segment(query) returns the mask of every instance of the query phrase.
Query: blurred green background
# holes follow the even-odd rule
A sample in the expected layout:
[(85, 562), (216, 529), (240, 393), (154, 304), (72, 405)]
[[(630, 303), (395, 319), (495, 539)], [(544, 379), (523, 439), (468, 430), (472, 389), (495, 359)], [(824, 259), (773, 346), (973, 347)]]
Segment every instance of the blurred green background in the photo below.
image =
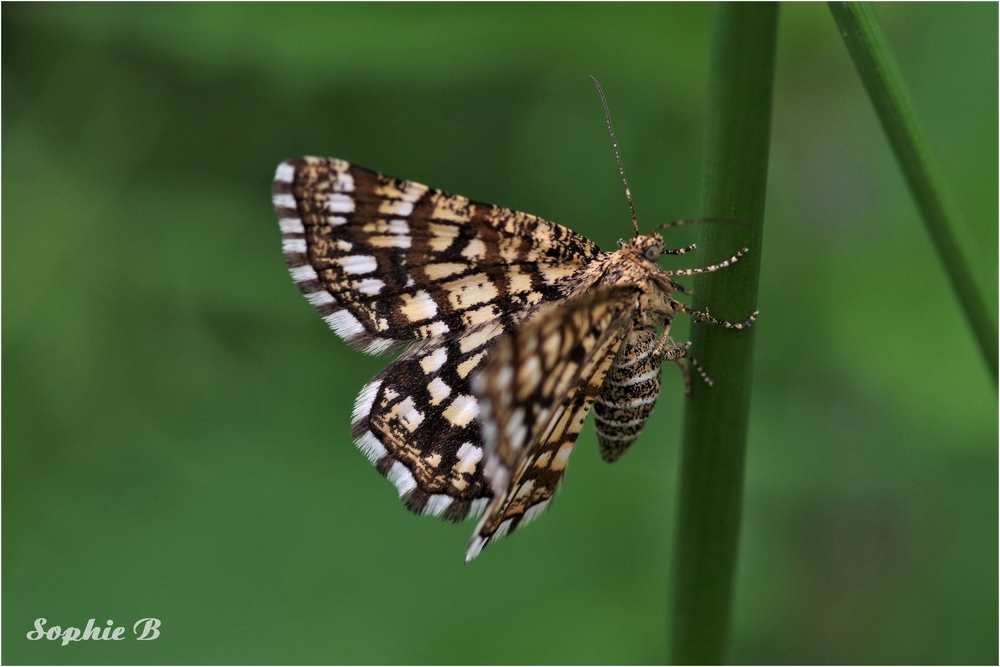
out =
[[(639, 444), (613, 467), (599, 460), (591, 426), (585, 428), (566, 483), (548, 516), (463, 565), (470, 529), (410, 515), (349, 439), (349, 419), (356, 391), (388, 362), (349, 350), (314, 313), (287, 276), (269, 193), (274, 167), (287, 156), (328, 155), (561, 222), (610, 248), (631, 226), (599, 102), (587, 74), (596, 75), (607, 92), (642, 227), (699, 214), (700, 152), (713, 11), (712, 5), (4, 4), (2, 17), (3, 169), (3, 662), (22, 663), (658, 663), (668, 655), (669, 573), (676, 506), (682, 385), (668, 367), (660, 404)], [(998, 660), (998, 399), (825, 4), (782, 8), (745, 504), (731, 656), (743, 663), (994, 663)], [(998, 6), (993, 4), (883, 4), (876, 7), (928, 134), (965, 215), (977, 275), (996, 304), (998, 239)], [(24, 637), (39, 616), (64, 627), (111, 619), (123, 626), (150, 615), (163, 621), (161, 638), (151, 642), (30, 642)]]

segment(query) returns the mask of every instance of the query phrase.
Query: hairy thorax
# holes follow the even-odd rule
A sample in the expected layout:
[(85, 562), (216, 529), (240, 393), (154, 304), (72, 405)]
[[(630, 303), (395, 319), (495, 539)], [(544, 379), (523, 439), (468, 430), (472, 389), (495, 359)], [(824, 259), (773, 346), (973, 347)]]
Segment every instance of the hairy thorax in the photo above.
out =
[(567, 296), (576, 296), (596, 287), (608, 285), (634, 285), (640, 289), (637, 323), (646, 326), (662, 326), (670, 321), (674, 314), (671, 296), (674, 290), (671, 281), (656, 262), (663, 251), (663, 239), (658, 233), (646, 236), (639, 236), (626, 241), (619, 240), (619, 251), (603, 254), (584, 269), (579, 280), (574, 282), (572, 292)]

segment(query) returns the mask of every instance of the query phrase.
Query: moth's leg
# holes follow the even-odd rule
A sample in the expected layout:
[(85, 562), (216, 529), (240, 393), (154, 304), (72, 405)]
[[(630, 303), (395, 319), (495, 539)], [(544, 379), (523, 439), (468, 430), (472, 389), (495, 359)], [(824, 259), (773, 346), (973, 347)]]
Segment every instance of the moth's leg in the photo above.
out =
[(668, 280), (674, 290), (689, 296), (693, 296), (693, 291), (687, 288), (673, 280), (668, 278)]
[(683, 312), (691, 316), (694, 321), (702, 321), (711, 323), (729, 329), (742, 329), (747, 328), (752, 325), (760, 311), (754, 311), (750, 317), (745, 321), (741, 323), (733, 323), (715, 318), (709, 314), (708, 309), (704, 312), (699, 311), (691, 308), (685, 304), (671, 299), (671, 305), (675, 311)]
[[(670, 302), (675, 311), (684, 312), (690, 315), (697, 321), (706, 321), (726, 328), (741, 329), (750, 326), (758, 314), (756, 310), (748, 320), (742, 323), (732, 323), (711, 317), (707, 310), (703, 313), (693, 309), (686, 305), (671, 299)], [(689, 276), (713, 272), (729, 266), (737, 261), (748, 252), (748, 248), (744, 247), (730, 258), (720, 263), (700, 268), (665, 271), (665, 276)], [(684, 294), (691, 295), (690, 291), (669, 278), (672, 288)]]
[[(686, 358), (699, 374), (705, 383), (710, 386), (714, 385), (713, 380), (709, 377), (695, 357), (688, 355)], [(681, 364), (683, 369), (686, 381), (686, 395), (690, 395), (690, 384), (689, 373), (686, 366), (683, 362), (683, 360), (677, 360), (677, 363)]]
[(685, 396), (690, 396), (691, 392), (691, 378), (688, 366), (683, 359), (676, 359), (675, 361), (679, 367), (682, 373), (685, 387)]
[(744, 247), (733, 256), (723, 262), (706, 267), (689, 269), (681, 269), (663, 272), (668, 276), (690, 276), (700, 274), (713, 272), (729, 266), (739, 260), (742, 256), (748, 252), (748, 248)]
[(657, 353), (661, 361), (671, 360), (677, 363), (683, 375), (685, 387), (685, 395), (691, 395), (691, 378), (689, 368), (684, 359), (688, 360), (703, 380), (711, 387), (714, 383), (697, 360), (689, 354), (690, 340), (682, 345), (676, 345), (671, 342), (665, 343), (668, 339), (664, 337), (658, 340)]
[[(681, 370), (684, 378), (685, 388), (685, 395), (690, 395), (691, 387), (691, 383), (690, 374), (686, 365), (683, 360), (688, 357), (688, 352), (691, 342), (687, 342), (682, 345), (678, 345), (669, 337), (669, 327), (667, 327), (657, 342), (652, 354), (659, 364), (665, 361), (673, 361), (677, 363)], [(706, 377), (702, 371), (703, 378)]]
[(684, 359), (688, 357), (688, 352), (691, 342), (689, 341), (681, 345), (674, 345), (663, 350), (660, 354), (661, 361), (671, 360), (675, 362), (681, 370), (683, 376), (685, 389), (685, 395), (690, 395), (691, 391), (691, 380), (689, 371)]
[(668, 255), (682, 255), (695, 250), (697, 248), (697, 244), (692, 244), (683, 248), (673, 249), (664, 248), (661, 252), (661, 254)]
[(653, 353), (660, 362), (670, 360), (676, 361), (682, 359), (687, 356), (687, 351), (692, 342), (687, 342), (682, 345), (677, 345), (665, 333), (658, 341)]

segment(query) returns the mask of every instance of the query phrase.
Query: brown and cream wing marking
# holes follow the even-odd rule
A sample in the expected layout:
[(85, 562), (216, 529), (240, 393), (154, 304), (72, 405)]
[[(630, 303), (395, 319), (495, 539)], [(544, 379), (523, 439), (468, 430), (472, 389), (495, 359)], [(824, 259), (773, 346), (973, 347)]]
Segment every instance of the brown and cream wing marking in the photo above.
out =
[(475, 559), (483, 547), (533, 519), (545, 509), (564, 474), (571, 453), (588, 412), (632, 324), (639, 291), (634, 285), (618, 285), (594, 290), (565, 303), (545, 307), (498, 343), (483, 372), (473, 379), (473, 390), (480, 398), (480, 414), (486, 458), (485, 473), (495, 495), (472, 537), (465, 560)]
[(418, 514), (427, 514), (454, 521), (479, 516), (494, 493), (484, 475), (484, 451), (479, 421), (479, 399), (469, 391), (470, 376), (482, 368), (503, 330), (500, 322), (492, 322), (434, 340), (408, 353), (388, 366), (363, 389), (355, 406), (352, 433), (356, 443), (382, 474), (391, 480), (409, 509)]
[(306, 157), (283, 162), (276, 171), (272, 196), (281, 227), (285, 257), (296, 284), (336, 333), (352, 346), (377, 355), (418, 340), (432, 339), (495, 320), (508, 327), (512, 314), (541, 303), (564, 298), (563, 286), (571, 276), (602, 253), (596, 244), (566, 228), (530, 215), (470, 200), (409, 181), (400, 180), (332, 158)]

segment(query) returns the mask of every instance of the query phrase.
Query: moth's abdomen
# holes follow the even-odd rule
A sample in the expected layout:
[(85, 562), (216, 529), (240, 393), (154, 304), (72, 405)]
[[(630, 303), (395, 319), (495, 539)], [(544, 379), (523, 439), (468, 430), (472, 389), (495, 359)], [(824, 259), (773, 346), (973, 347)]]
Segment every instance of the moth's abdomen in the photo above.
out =
[(660, 360), (653, 354), (658, 338), (656, 329), (636, 328), (632, 332), (616, 364), (607, 375), (594, 405), (595, 426), (602, 458), (609, 462), (616, 461), (639, 436), (647, 419), (652, 412), (660, 390)]

